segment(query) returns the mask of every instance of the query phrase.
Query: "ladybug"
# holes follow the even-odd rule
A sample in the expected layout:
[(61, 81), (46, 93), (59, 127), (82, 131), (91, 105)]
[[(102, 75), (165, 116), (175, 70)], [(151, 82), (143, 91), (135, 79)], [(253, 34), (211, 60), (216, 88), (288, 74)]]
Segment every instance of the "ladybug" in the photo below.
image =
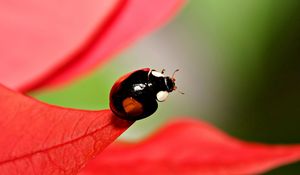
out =
[(154, 113), (158, 109), (158, 105), (157, 101), (161, 102), (165, 101), (168, 96), (170, 92), (174, 91), (177, 87), (175, 85), (175, 80), (174, 75), (178, 70), (174, 71), (172, 78), (164, 75), (164, 69), (160, 72), (153, 69), (148, 68), (144, 68), (129, 73), (125, 75), (115, 82), (110, 92), (110, 108), (114, 114), (121, 118), (128, 120), (133, 121), (145, 118), (149, 116)]

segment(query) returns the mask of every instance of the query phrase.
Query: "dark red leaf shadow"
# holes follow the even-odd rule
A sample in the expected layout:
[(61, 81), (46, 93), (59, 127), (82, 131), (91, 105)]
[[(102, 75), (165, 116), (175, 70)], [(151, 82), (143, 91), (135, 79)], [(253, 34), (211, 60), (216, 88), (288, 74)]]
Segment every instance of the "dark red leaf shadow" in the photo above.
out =
[(86, 164), (86, 161), (93, 157), (113, 141), (124, 131), (129, 127), (132, 123), (120, 119), (114, 115), (109, 110), (95, 111), (87, 111), (63, 108), (49, 105), (43, 103), (9, 90), (0, 85), (0, 126), (1, 130), (0, 137), (0, 175), (15, 175), (20, 174), (33, 175), (40, 174), (44, 175), (57, 174), (62, 174), (66, 175), (77, 174), (78, 170)]
[(230, 175), (255, 174), (264, 172), (276, 167), (296, 161), (300, 160), (300, 145), (269, 145), (240, 141), (225, 134), (219, 130), (207, 124), (200, 121), (190, 119), (182, 119), (170, 123), (153, 136), (143, 142), (135, 144), (116, 144), (109, 147), (94, 160), (90, 162), (80, 175), (90, 175), (103, 174), (110, 175), (114, 174), (131, 175), (169, 175), (174, 174), (183, 175), (187, 174), (216, 175)]

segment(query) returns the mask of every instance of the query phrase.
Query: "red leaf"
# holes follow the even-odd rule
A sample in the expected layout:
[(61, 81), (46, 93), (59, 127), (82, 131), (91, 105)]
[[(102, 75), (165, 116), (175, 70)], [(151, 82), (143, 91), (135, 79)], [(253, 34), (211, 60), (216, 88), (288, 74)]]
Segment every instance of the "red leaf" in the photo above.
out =
[(69, 0), (61, 1), (44, 1), (28, 0), (20, 2), (19, 0), (8, 1), (1, 0), (0, 3), (0, 36), (1, 40), (0, 47), (0, 71), (1, 83), (11, 88), (19, 90), (24, 92), (38, 86), (53, 84), (73, 78), (78, 75), (105, 60), (114, 53), (124, 47), (137, 38), (153, 29), (165, 22), (178, 8), (183, 0), (162, 1), (158, 0), (149, 1), (143, 0), (111, 0), (73, 1)]
[(174, 122), (166, 126), (155, 135), (147, 140), (137, 144), (130, 144), (116, 145), (109, 147), (98, 157), (95, 160), (91, 161), (81, 174), (82, 175), (110, 174), (135, 175), (141, 174), (145, 175), (176, 174), (199, 174), (204, 175), (211, 174), (215, 175), (250, 174), (260, 173), (285, 164), (296, 161), (300, 159), (300, 145), (270, 145), (251, 143), (240, 141), (229, 136), (207, 124), (199, 121), (183, 119)]
[(127, 0), (119, 10), (119, 13), (115, 15), (102, 31), (95, 39), (94, 43), (77, 57), (74, 61), (68, 64), (64, 69), (59, 71), (56, 75), (51, 77), (40, 84), (42, 86), (62, 83), (75, 77), (81, 74), (85, 71), (95, 67), (100, 64), (105, 62), (109, 58), (131, 43), (147, 33), (155, 29), (165, 23), (170, 18), (182, 7), (184, 0), (170, 0), (166, 1), (156, 0)]
[(108, 18), (111, 16), (121, 3), (117, 0), (107, 0), (75, 1), (71, 0), (57, 1), (50, 0), (46, 1), (28, 0), (23, 1), (15, 0), (6, 1), (2, 0), (0, 2), (0, 58), (1, 62), (0, 67), (0, 71), (1, 83), (15, 89), (24, 89), (29, 88), (54, 72), (73, 59), (74, 54), (80, 52), (91, 42), (93, 35), (97, 32), (98, 28), (103, 26)]
[(112, 114), (110, 110), (94, 111), (87, 111), (63, 108), (53, 106), (45, 104), (7, 89), (0, 85), (0, 126), (1, 130), (0, 139), (0, 175), (13, 175), (18, 174), (31, 175), (42, 174), (40, 175), (61, 174), (68, 175), (75, 174), (85, 165), (86, 161), (90, 159), (105, 148), (109, 144), (113, 141), (125, 130), (131, 125), (131, 123), (120, 119)]

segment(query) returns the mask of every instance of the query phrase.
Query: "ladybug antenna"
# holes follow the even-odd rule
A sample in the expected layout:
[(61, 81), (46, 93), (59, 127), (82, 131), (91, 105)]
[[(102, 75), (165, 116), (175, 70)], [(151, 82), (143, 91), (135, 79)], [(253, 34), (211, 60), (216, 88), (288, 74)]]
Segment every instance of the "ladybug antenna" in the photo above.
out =
[(178, 92), (179, 93), (183, 95), (184, 93), (185, 95), (185, 93), (177, 89), (177, 86), (175, 86), (173, 90)]
[(179, 71), (179, 69), (177, 69), (173, 72), (172, 77), (172, 79), (176, 80), (174, 79), (175, 73)]
[(161, 73), (164, 74), (165, 70), (166, 69), (162, 69)]
[(185, 93), (179, 90), (177, 90), (177, 92), (183, 95), (184, 93), (185, 95)]
[[(179, 69), (176, 69), (173, 73), (171, 78), (174, 84), (175, 85), (175, 77), (174, 79), (175, 73), (179, 71)], [(176, 91), (181, 94), (183, 94), (185, 93), (177, 89), (177, 87), (178, 86), (174, 86), (173, 91)]]

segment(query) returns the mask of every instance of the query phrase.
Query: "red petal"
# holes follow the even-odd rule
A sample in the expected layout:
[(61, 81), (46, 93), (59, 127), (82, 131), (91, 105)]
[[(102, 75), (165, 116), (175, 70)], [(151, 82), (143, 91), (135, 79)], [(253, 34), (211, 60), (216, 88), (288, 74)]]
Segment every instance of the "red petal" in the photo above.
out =
[(40, 85), (45, 85), (61, 83), (74, 77), (106, 61), (110, 57), (122, 49), (135, 40), (158, 27), (164, 23), (178, 11), (183, 4), (185, 0), (170, 0), (166, 1), (156, 0), (128, 0), (119, 11), (102, 32), (95, 38), (95, 42), (84, 52), (77, 56), (75, 60), (69, 64), (64, 69), (59, 71), (56, 75), (51, 77)]
[(207, 124), (199, 121), (183, 119), (172, 123), (165, 127), (152, 137), (145, 141), (137, 144), (120, 145), (116, 145), (109, 147), (98, 157), (95, 160), (91, 161), (80, 175), (105, 174), (107, 175), (112, 174), (135, 175), (140, 174), (147, 175), (157, 174), (155, 175), (178, 174), (198, 174), (205, 175), (210, 174), (217, 175), (240, 174), (254, 174), (264, 172), (271, 169), (300, 159), (300, 145), (291, 146), (285, 145), (267, 145), (240, 141), (229, 136)]
[(114, 140), (125, 130), (129, 127), (131, 123), (120, 119), (113, 115), (109, 110), (97, 111), (87, 111), (62, 108), (48, 105), (17, 93), (11, 91), (0, 86), (0, 126), (1, 130), (0, 137), (0, 175), (12, 175), (19, 174), (34, 175), (39, 174), (46, 175), (55, 174), (57, 175), (62, 174), (67, 175), (76, 174), (81, 167), (90, 159), (105, 148), (109, 144)]
[(0, 37), (2, 42), (0, 44), (0, 71), (1, 83), (18, 90), (25, 91), (40, 86), (59, 83), (68, 80), (101, 63), (139, 37), (159, 26), (172, 16), (184, 0), (171, 0), (165, 1), (155, 0), (151, 1), (143, 0), (129, 0), (117, 2), (117, 0), (94, 0), (88, 2), (84, 1), (42, 1), (28, 0), (21, 3), (15, 0), (15, 2), (0, 1)]
[(2, 0), (0, 2), (0, 58), (1, 62), (0, 67), (0, 71), (1, 83), (15, 89), (26, 89), (53, 73), (53, 71), (61, 67), (73, 59), (75, 53), (82, 51), (83, 47), (87, 46), (91, 42), (92, 36), (98, 28), (103, 26), (109, 16), (110, 17), (120, 4), (119, 0), (107, 0), (75, 1), (71, 0), (57, 1), (50, 0), (46, 1), (30, 0), (21, 1), (17, 0), (12, 0), (8, 1)]

